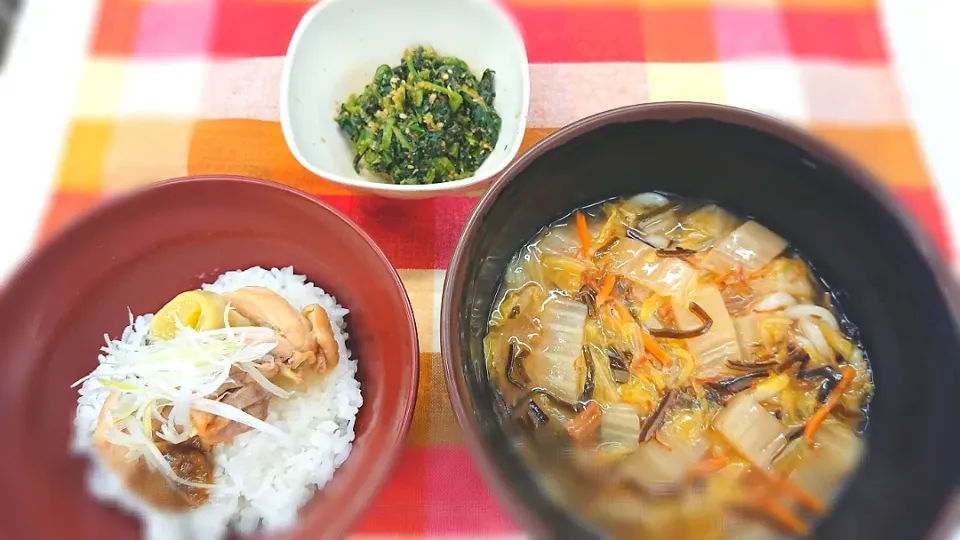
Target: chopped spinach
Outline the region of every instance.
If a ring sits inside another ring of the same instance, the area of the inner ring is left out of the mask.
[[[501,127],[501,119],[494,109],[494,71],[486,70],[479,80],[471,73],[468,64],[457,58],[440,56],[430,47],[405,51],[401,63],[394,67],[383,65],[378,68],[371,83],[358,95],[352,95],[341,106],[335,120],[352,142],[355,153],[354,166],[358,173],[363,169],[387,178],[397,184],[432,184],[470,177],[494,150]]]

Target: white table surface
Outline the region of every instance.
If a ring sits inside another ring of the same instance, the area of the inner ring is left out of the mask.
[[[97,4],[97,0],[26,0],[5,67],[0,73],[0,240],[0,281],[4,278],[30,249],[53,182]],[[880,0],[883,16],[908,113],[913,120],[932,176],[939,187],[956,253],[960,254],[960,125],[960,0]],[[941,531],[944,537],[960,540],[960,532]]]

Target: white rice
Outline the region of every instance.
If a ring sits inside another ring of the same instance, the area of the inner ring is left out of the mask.
[[[258,431],[251,431],[236,437],[232,445],[222,445],[214,451],[216,488],[205,505],[186,513],[173,514],[154,509],[129,492],[115,474],[102,463],[90,440],[107,392],[94,392],[100,385],[94,377],[81,386],[75,425],[74,451],[91,459],[87,487],[96,498],[116,504],[141,518],[145,538],[152,540],[223,539],[231,529],[243,535],[258,530],[280,532],[290,528],[296,521],[299,508],[330,480],[336,468],[346,460],[351,450],[356,416],[362,401],[359,382],[355,378],[357,363],[346,346],[347,333],[344,318],[348,311],[336,303],[336,299],[306,280],[306,276],[294,274],[292,267],[267,270],[256,267],[247,270],[228,272],[202,288],[222,293],[253,285],[266,287],[278,293],[298,309],[316,303],[321,305],[329,316],[340,351],[338,366],[319,382],[287,399],[272,398],[266,421],[289,435],[294,443],[289,447]],[[120,341],[137,345],[144,339],[152,314],[137,316],[123,332]]]

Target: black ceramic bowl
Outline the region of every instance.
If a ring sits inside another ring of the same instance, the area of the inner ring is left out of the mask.
[[[958,479],[959,425],[954,413],[960,389],[960,332],[957,325],[957,292],[936,252],[881,187],[863,169],[815,138],[776,120],[743,110],[696,103],[666,103],[618,109],[585,119],[551,135],[509,167],[478,204],[454,253],[443,292],[442,347],[448,388],[457,418],[478,464],[507,507],[530,532],[538,536],[583,538],[599,535],[584,522],[552,503],[535,485],[532,474],[518,458],[508,436],[512,426],[502,424],[484,366],[482,344],[491,303],[510,257],[542,227],[582,205],[621,195],[660,190],[715,200],[736,212],[752,216],[784,237],[806,255],[839,296],[844,311],[859,327],[874,370],[876,391],[866,432],[867,456],[831,513],[815,530],[819,538],[909,539],[927,536]]]

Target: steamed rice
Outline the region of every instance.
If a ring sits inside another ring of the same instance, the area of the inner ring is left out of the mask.
[[[208,502],[188,512],[176,514],[160,511],[147,505],[127,490],[121,481],[100,459],[92,444],[92,435],[107,392],[93,392],[101,385],[95,378],[88,379],[81,388],[75,424],[74,451],[91,459],[87,488],[97,498],[117,505],[139,516],[144,526],[144,537],[153,540],[217,539],[225,537],[231,527],[242,535],[259,529],[276,532],[290,528],[296,521],[299,508],[331,479],[336,468],[346,460],[351,450],[356,416],[362,401],[359,383],[356,379],[357,362],[346,347],[347,332],[344,317],[349,312],[336,303],[336,299],[306,280],[306,276],[294,274],[292,267],[267,270],[256,267],[247,270],[228,272],[202,289],[223,293],[249,286],[262,286],[277,292],[298,310],[310,304],[320,304],[329,317],[341,354],[334,370],[287,399],[270,400],[267,422],[285,432],[292,440],[291,446],[281,444],[269,435],[255,430],[238,435],[231,444],[219,445],[214,452],[216,489],[211,491]],[[128,344],[139,344],[145,338],[152,314],[135,317],[118,340]]]

